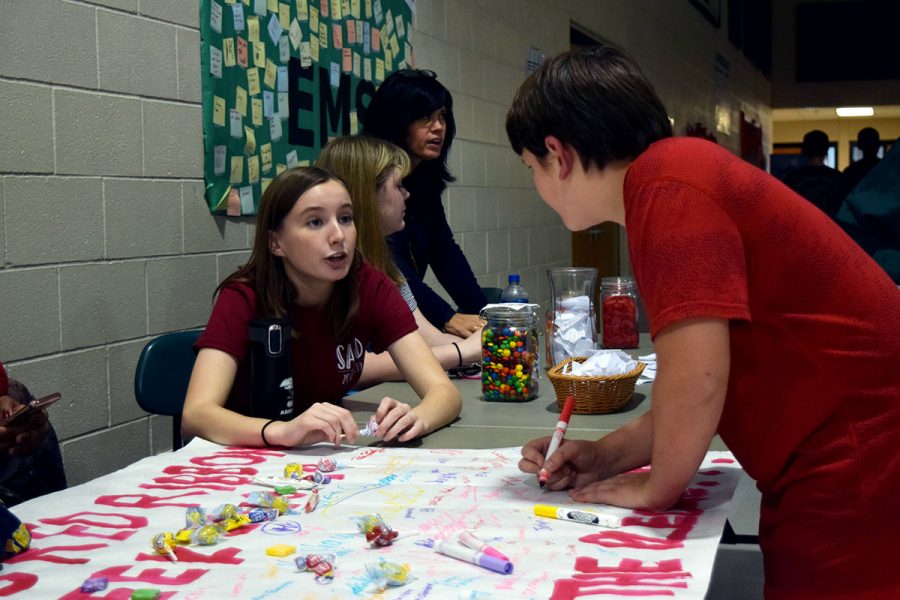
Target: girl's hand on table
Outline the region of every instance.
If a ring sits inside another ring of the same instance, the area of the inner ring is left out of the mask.
[[[357,440],[359,429],[351,413],[347,409],[328,403],[315,403],[308,409],[290,421],[273,423],[266,431],[267,437],[272,445],[281,445],[289,447],[312,444],[324,441],[330,442],[336,447],[340,447],[342,440],[352,444]]]
[[[381,402],[375,414],[378,424],[377,435],[387,442],[395,439],[400,442],[406,442],[423,434],[426,430],[426,425],[419,414],[412,410],[409,404],[403,403],[389,397],[384,397]]]
[[[537,474],[544,466],[550,473],[550,478],[545,484],[548,490],[558,490],[570,488],[581,488],[596,481],[601,478],[603,460],[597,443],[589,440],[564,440],[545,464],[544,459],[552,437],[548,436],[527,443],[522,449],[522,457],[518,466],[522,472]]]
[[[455,313],[447,322],[444,326],[444,331],[451,334],[464,338],[479,330],[483,324],[480,317],[477,315]]]
[[[608,479],[598,481],[570,490],[568,495],[575,501],[580,502],[605,504],[627,508],[660,510],[669,507],[651,507],[645,499],[649,476],[649,471],[618,474]]]

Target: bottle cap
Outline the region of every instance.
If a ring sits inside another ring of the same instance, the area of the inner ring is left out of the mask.
[[[508,282],[511,284],[520,282],[520,278],[519,274],[513,273],[514,274],[509,274],[508,278]]]

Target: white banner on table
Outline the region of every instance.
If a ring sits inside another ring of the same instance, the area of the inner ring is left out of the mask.
[[[109,577],[109,589],[96,595],[127,599],[131,589],[157,588],[164,598],[328,598],[377,597],[405,599],[477,597],[569,599],[613,595],[703,599],[708,586],[715,554],[740,470],[730,453],[711,451],[677,507],[660,514],[606,507],[602,510],[623,517],[623,527],[612,529],[533,516],[535,503],[593,509],[597,506],[574,505],[565,493],[541,491],[534,478],[518,471],[519,449],[471,450],[443,449],[313,447],[295,451],[231,448],[196,439],[181,451],[151,457],[97,480],[14,507],[13,512],[31,527],[33,538],[31,550],[6,562],[0,572],[0,595],[80,598],[79,586],[89,577]],[[185,508],[198,504],[208,510],[226,502],[240,504],[251,491],[266,489],[250,482],[257,475],[282,475],[285,464],[299,461],[310,471],[322,456],[330,456],[343,465],[332,482],[321,487],[319,507],[311,514],[302,513],[308,491],[299,491],[289,499],[299,512],[270,522],[234,531],[212,546],[178,546],[178,563],[153,552],[149,541],[157,533],[185,528]],[[503,575],[434,552],[434,544],[470,530],[506,554],[516,567],[512,575]],[[367,577],[364,565],[382,559],[410,566],[413,582],[379,593]],[[371,548],[357,528],[355,517],[376,512],[401,536],[391,547]],[[293,558],[311,553],[337,554],[335,578],[330,585],[316,585],[313,573],[297,571]],[[265,549],[276,544],[297,546],[297,553],[285,558],[267,557]]]

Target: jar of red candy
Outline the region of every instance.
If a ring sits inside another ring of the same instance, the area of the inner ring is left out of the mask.
[[[601,279],[602,344],[604,348],[636,348],[639,344],[637,296],[633,279],[629,277],[607,277]]]
[[[484,399],[488,401],[529,401],[538,394],[538,359],[539,345],[537,332],[538,320],[538,304],[504,303],[486,306],[481,312],[481,317],[487,321],[482,331],[482,390]]]

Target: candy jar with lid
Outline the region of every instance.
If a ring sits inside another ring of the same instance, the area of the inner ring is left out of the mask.
[[[602,344],[604,348],[636,348],[639,344],[637,296],[634,280],[630,277],[609,277],[601,279]]]
[[[502,303],[487,305],[480,313],[486,323],[482,330],[482,392],[485,400],[514,402],[529,401],[538,395],[538,361],[539,345],[537,332],[538,320],[538,304]]]

